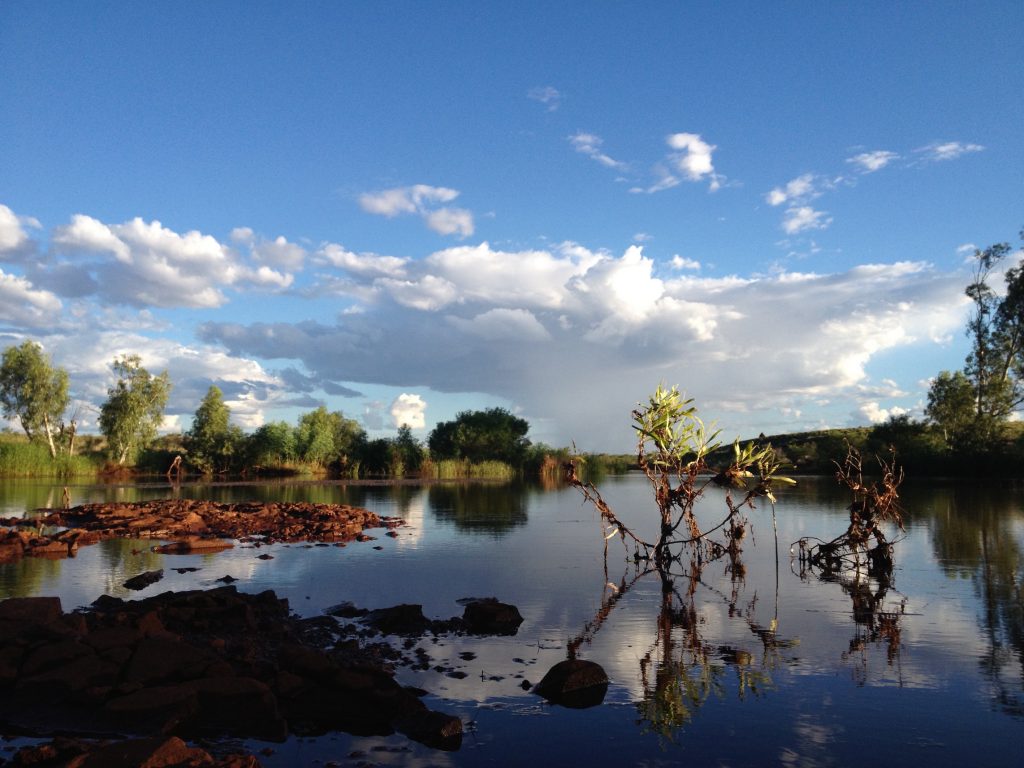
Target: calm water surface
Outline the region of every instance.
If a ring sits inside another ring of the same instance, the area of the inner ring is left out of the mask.
[[[845,498],[830,479],[809,478],[779,499],[777,552],[769,507],[750,513],[755,532],[745,543],[742,574],[713,562],[694,578],[676,577],[668,603],[656,573],[638,579],[620,543],[611,542],[606,571],[600,522],[573,489],[478,484],[386,487],[285,484],[166,487],[71,486],[72,503],[180,496],[221,500],[302,500],[351,503],[407,520],[399,536],[341,548],[283,545],[200,556],[157,555],[136,541],[110,541],[82,549],[74,560],[29,560],[0,566],[0,595],[60,595],[66,609],[89,604],[103,593],[132,598],[166,591],[212,587],[229,574],[244,592],[272,588],[302,615],[315,615],[344,600],[372,609],[402,602],[420,603],[431,619],[461,615],[460,597],[494,596],[517,605],[525,619],[517,635],[507,638],[445,637],[420,641],[435,663],[457,667],[468,676],[458,680],[437,672],[398,671],[399,680],[430,690],[429,707],[460,715],[468,730],[459,752],[436,752],[397,735],[388,738],[332,737],[275,744],[266,766],[358,764],[421,766],[584,765],[836,765],[1020,766],[1024,720],[1024,492],[1018,487],[936,483],[905,486],[908,530],[896,549],[897,569],[889,586],[850,572],[836,582],[801,574],[789,555],[790,544],[803,535],[831,538],[845,530]],[[535,684],[577,642],[580,656],[603,665],[612,683],[602,704],[582,711],[553,706],[522,689],[524,679]],[[600,487],[620,519],[651,539],[657,523],[650,494],[642,475],[607,478]],[[60,505],[62,486],[0,481],[0,516],[30,514],[33,508]],[[120,586],[128,577],[160,567],[167,576],[140,594]],[[707,525],[721,518],[721,499],[711,495],[700,511]],[[170,569],[188,566],[201,569],[185,575]]]

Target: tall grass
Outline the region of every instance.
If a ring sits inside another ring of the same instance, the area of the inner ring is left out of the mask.
[[[458,460],[447,459],[436,461],[428,460],[421,466],[421,476],[426,478],[443,479],[466,479],[464,478],[510,480],[519,476],[519,471],[506,463],[497,461],[487,461],[476,463],[472,463],[467,460]]]
[[[96,461],[89,457],[60,455],[51,457],[46,446],[30,443],[1,441],[0,446],[0,477],[65,477],[95,475],[99,469]]]

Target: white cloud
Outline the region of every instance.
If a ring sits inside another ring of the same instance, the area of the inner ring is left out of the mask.
[[[398,427],[406,425],[413,429],[421,429],[425,427],[425,413],[427,405],[420,395],[401,393],[392,403],[390,407],[390,414],[393,426]]]
[[[474,225],[472,213],[466,209],[456,208],[441,208],[427,213],[425,218],[428,227],[441,235],[457,235],[463,238],[470,236],[474,233]]]
[[[680,270],[700,270],[701,266],[700,262],[693,259],[675,254],[670,262],[673,269]]]
[[[935,333],[957,331],[963,324],[962,275],[938,273],[921,263],[875,264],[833,274],[785,273],[771,276],[708,278],[683,273],[670,280],[655,278],[652,263],[635,245],[618,257],[569,245],[554,251],[503,252],[486,247],[449,249],[408,265],[409,280],[381,288],[393,292],[396,304],[368,307],[364,314],[340,318],[335,323],[209,324],[203,338],[222,343],[235,355],[294,358],[321,377],[399,387],[424,386],[440,392],[482,392],[518,404],[531,422],[558,423],[560,432],[546,439],[600,448],[629,445],[628,411],[660,380],[679,384],[710,413],[744,413],[743,422],[767,431],[800,428],[778,414],[820,413],[819,399],[828,395],[840,421],[868,399],[876,399],[868,375],[869,364],[884,351],[928,344]]]
[[[0,322],[8,323],[29,328],[51,327],[59,323],[62,304],[58,297],[49,291],[37,289],[25,278],[9,274],[0,269]]]
[[[712,161],[712,152],[716,147],[705,142],[700,135],[691,133],[677,133],[669,136],[666,141],[670,148],[680,151],[673,158],[675,166],[686,178],[692,181],[699,181],[706,177],[711,176],[714,185],[714,169]]]
[[[306,255],[305,249],[297,244],[288,242],[283,236],[279,236],[273,240],[253,240],[250,244],[250,253],[255,261],[290,272],[298,271],[302,268]]]
[[[577,152],[587,155],[604,166],[615,169],[624,170],[628,167],[625,163],[615,160],[600,149],[603,143],[602,139],[596,135],[584,132],[579,132],[569,137],[569,141]]]
[[[429,204],[450,202],[459,196],[459,192],[453,189],[419,184],[415,186],[395,188],[360,195],[359,200],[360,205],[366,212],[391,217],[406,213],[419,213]]]
[[[404,214],[416,214],[422,217],[430,229],[443,235],[457,235],[464,238],[474,233],[473,214],[466,209],[435,206],[453,201],[460,195],[459,191],[448,188],[419,184],[414,186],[394,188],[360,195],[359,204],[367,212],[391,218]]]
[[[6,205],[0,204],[0,254],[19,251],[27,245],[29,241],[28,235],[24,230],[18,216]]]
[[[858,410],[857,415],[867,419],[870,424],[879,424],[885,422],[891,417],[900,416],[909,413],[908,409],[896,406],[887,409],[880,407],[878,402],[873,401],[862,404]]]
[[[877,151],[866,152],[847,158],[846,162],[855,165],[863,173],[871,173],[880,170],[895,160],[899,158],[898,154],[894,152],[885,150],[875,150]]]
[[[359,276],[371,276],[403,277],[406,272],[406,265],[409,260],[403,258],[364,253],[360,254],[349,251],[339,244],[327,243],[317,250],[314,256],[317,263],[330,265]]]
[[[415,281],[386,278],[378,281],[378,285],[384,288],[396,302],[404,306],[425,311],[433,311],[444,307],[458,298],[458,291],[456,286],[443,278],[432,275],[426,275],[422,279]]]
[[[69,259],[39,268],[35,278],[42,284],[49,279],[69,293],[84,285],[108,301],[143,307],[220,307],[228,300],[221,288],[226,286],[283,289],[292,284],[293,276],[264,265],[250,266],[211,236],[195,231],[179,234],[165,227],[158,221],[146,222],[137,217],[122,224],[109,225],[87,215],[75,214],[70,224],[55,228],[52,240],[56,253]],[[275,242],[272,247],[281,250],[283,244]],[[102,257],[90,260],[88,256]]]
[[[827,228],[832,223],[832,218],[828,216],[826,212],[816,210],[810,206],[799,206],[787,209],[782,225],[785,232],[790,235],[796,234],[803,231]]]
[[[551,86],[539,86],[530,89],[527,94],[527,98],[540,102],[546,106],[548,112],[556,111],[560,106],[562,95],[558,90]]]
[[[765,197],[770,206],[777,206],[787,203],[804,203],[821,196],[822,192],[820,188],[820,178],[814,174],[806,173],[792,180],[782,187],[774,187]]]
[[[982,145],[955,141],[951,142],[935,142],[914,151],[921,155],[924,161],[936,162],[956,159],[966,154],[979,152],[985,149]]]

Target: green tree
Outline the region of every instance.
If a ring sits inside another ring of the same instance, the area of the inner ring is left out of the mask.
[[[107,440],[113,455],[122,466],[132,454],[144,447],[155,438],[170,394],[171,385],[167,371],[155,377],[141,366],[141,358],[137,355],[127,355],[122,358],[115,358],[112,364],[113,371],[118,377],[117,383],[107,391],[108,397],[101,407],[99,421],[100,428]]]
[[[1022,400],[1021,383],[1013,376],[1015,360],[1019,351],[1011,341],[1012,331],[1007,325],[1007,313],[1003,307],[1004,299],[996,294],[988,282],[992,271],[1011,251],[1009,244],[1000,243],[974,253],[976,263],[973,281],[964,292],[975,304],[966,330],[972,343],[964,370],[973,387],[975,422],[973,430],[978,440],[987,442],[999,436],[1003,425]]]
[[[414,473],[419,471],[425,459],[425,452],[421,443],[412,434],[411,428],[407,425],[403,425],[399,428],[397,436],[393,442],[393,451],[396,460],[401,463],[402,473]]]
[[[192,426],[185,437],[190,461],[196,468],[205,473],[228,470],[240,439],[238,428],[232,429],[230,422],[230,409],[224,402],[221,390],[215,386],[211,386],[194,415]]]
[[[466,459],[472,462],[500,461],[513,465],[521,465],[530,442],[525,438],[530,428],[527,421],[514,415],[502,408],[493,408],[481,411],[465,411],[458,413],[453,421],[438,423],[428,438],[428,446],[432,457],[439,459]]]
[[[17,417],[30,440],[45,439],[52,457],[56,457],[57,449],[54,439],[54,431],[69,403],[68,384],[68,373],[62,368],[55,368],[41,346],[31,341],[26,341],[19,346],[8,347],[3,354],[0,370],[0,399],[2,403],[4,416],[9,419]]]
[[[974,253],[975,266],[972,281],[964,291],[974,304],[965,330],[972,344],[960,379],[951,374],[937,376],[929,395],[929,418],[942,429],[949,445],[956,449],[989,450],[1003,435],[1006,422],[1024,401],[1024,270],[1020,264],[1005,271],[1006,291],[1001,297],[990,285],[990,278],[996,269],[1013,251],[1008,243],[999,243]],[[970,390],[970,403],[965,398],[965,381]]]
[[[323,405],[315,410],[305,414],[300,418],[296,433],[296,451],[303,461],[319,466],[325,467],[336,461],[344,468],[352,461],[359,445],[365,438],[365,432],[356,421],[345,418],[341,412],[329,412]]]
[[[296,459],[296,430],[283,420],[265,424],[259,427],[246,441],[246,460],[250,466],[280,466]]]
[[[975,387],[963,371],[952,372],[942,371],[931,384],[925,414],[931,423],[941,430],[946,446],[950,448],[964,447],[972,442],[972,432],[976,419],[976,392]]]

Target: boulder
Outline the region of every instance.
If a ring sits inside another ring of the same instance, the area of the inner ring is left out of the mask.
[[[522,617],[516,606],[500,602],[494,598],[477,599],[465,605],[463,620],[466,631],[473,634],[490,635],[514,635],[523,621]]]
[[[580,709],[594,706],[603,702],[609,683],[607,676],[602,667],[594,662],[576,659],[568,659],[553,666],[533,691],[552,703],[567,707]]]

